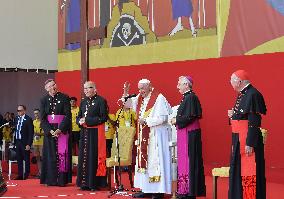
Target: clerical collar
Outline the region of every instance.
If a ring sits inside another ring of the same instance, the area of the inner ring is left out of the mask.
[[[247,91],[247,89],[252,85],[249,83],[245,86],[244,87],[240,92],[241,93],[243,93]]]
[[[58,92],[53,96],[52,96],[49,94],[50,97],[55,98],[58,94],[60,92]]]
[[[96,98],[97,96],[97,94],[94,95],[94,96],[86,98],[89,100],[92,100]]]
[[[186,91],[184,94],[183,92],[183,96],[185,96],[191,93],[192,91],[193,90],[190,90]]]

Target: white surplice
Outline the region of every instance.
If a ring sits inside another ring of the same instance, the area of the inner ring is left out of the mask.
[[[161,94],[159,94],[151,111],[149,115],[146,119],[147,126],[150,127],[150,131],[148,147],[148,159],[147,168],[145,173],[138,172],[137,157],[136,160],[135,172],[134,181],[134,186],[141,189],[145,193],[164,193],[171,194],[172,181],[171,176],[171,153],[169,145],[169,141],[171,140],[171,127],[168,122],[168,117],[172,112],[171,107],[165,97]],[[149,96],[143,99],[144,100],[140,107],[138,107],[139,113],[137,113],[140,119],[144,115],[147,105],[151,96],[151,93]],[[157,182],[149,182],[150,177],[156,177],[160,175],[160,180]],[[134,110],[136,110],[137,102],[138,97],[133,100]]]

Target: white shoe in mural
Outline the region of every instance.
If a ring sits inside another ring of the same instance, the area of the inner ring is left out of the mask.
[[[173,30],[169,33],[169,36],[173,36],[174,35],[178,32],[183,30],[183,27],[181,23],[177,23],[177,24]]]

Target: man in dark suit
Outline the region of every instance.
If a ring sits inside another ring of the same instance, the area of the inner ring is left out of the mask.
[[[4,119],[1,113],[0,114],[0,124],[1,126],[4,122]]]
[[[28,178],[30,171],[30,149],[33,141],[34,131],[33,123],[32,118],[27,115],[26,114],[26,107],[23,105],[18,105],[17,112],[18,112],[18,116],[15,121],[15,135],[16,153],[18,165],[18,177],[14,180],[23,180]],[[25,174],[23,171],[23,159],[25,162]]]

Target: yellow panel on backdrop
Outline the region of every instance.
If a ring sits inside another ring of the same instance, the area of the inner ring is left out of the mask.
[[[125,47],[107,48],[103,48],[99,49],[91,48],[89,53],[90,59],[90,68],[103,68],[119,66],[139,65],[144,64],[157,63],[177,61],[190,60],[210,58],[218,58],[217,38],[217,34],[212,36],[208,36],[193,38],[173,40],[172,41],[158,42],[152,43],[145,45],[140,45]],[[59,52],[58,57],[58,71],[65,71],[80,70],[80,50],[72,51],[63,50]]]
[[[246,53],[246,55],[261,54],[266,53],[283,52],[284,52],[284,36],[279,38],[278,38],[264,43],[251,50]]]
[[[216,4],[217,8],[217,23],[218,29],[217,27],[218,43],[218,50],[219,54],[221,53],[221,49],[222,47],[225,34],[227,26],[230,9],[230,1],[228,0],[217,0]]]

